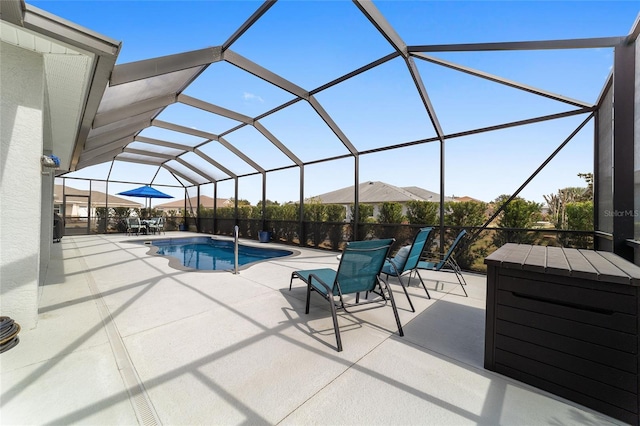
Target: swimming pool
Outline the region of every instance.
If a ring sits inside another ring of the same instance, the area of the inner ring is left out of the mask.
[[[180,269],[207,271],[227,271],[234,270],[234,241],[219,240],[208,237],[188,237],[186,238],[176,238],[152,240],[146,241],[145,244],[150,244],[153,249],[150,253],[170,258],[170,266]],[[257,247],[239,244],[238,255],[238,261],[239,269],[243,269],[256,263],[275,258],[293,255],[294,251],[280,249]]]

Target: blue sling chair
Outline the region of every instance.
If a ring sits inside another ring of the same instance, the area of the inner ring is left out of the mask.
[[[421,228],[414,238],[411,246],[405,246],[399,249],[395,257],[386,260],[381,272],[386,276],[386,280],[388,281],[389,276],[397,277],[409,302],[412,312],[416,312],[406,288],[410,284],[412,275],[415,273],[426,292],[430,300],[430,295],[424,283],[417,270],[417,267],[422,253],[433,229],[431,226],[426,228]],[[408,280],[405,285],[402,276],[408,273]]]
[[[467,232],[463,229],[453,242],[446,253],[440,259],[428,261],[419,261],[417,267],[418,270],[440,271],[445,271],[454,272],[461,286],[465,296],[468,297],[465,287],[467,284],[459,266],[452,255]]]
[[[337,309],[343,309],[347,312],[351,313],[348,308],[369,304],[373,304],[370,308],[385,306],[390,301],[398,328],[399,336],[404,335],[391,289],[379,276],[385,260],[388,255],[393,239],[360,241],[347,243],[340,260],[337,270],[329,268],[295,271],[291,275],[290,289],[294,278],[298,278],[307,284],[307,293],[305,314],[309,313],[310,300],[311,292],[316,292],[329,302],[332,316],[338,352],[342,351],[342,346],[337,317]],[[360,302],[359,292],[373,293],[379,296],[374,299]],[[355,303],[345,303],[344,295],[356,294]]]

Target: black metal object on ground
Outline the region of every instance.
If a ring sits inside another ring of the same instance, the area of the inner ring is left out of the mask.
[[[53,238],[54,242],[60,242],[61,239],[64,235],[64,230],[65,228],[63,219],[56,213],[54,213],[53,228]]]
[[[636,425],[640,424],[639,353],[639,336],[640,268],[610,252],[515,244],[506,244],[484,260],[488,268],[484,367],[553,393],[628,423]]]
[[[19,324],[9,317],[5,316],[0,316],[0,354],[16,346],[19,342],[18,334],[21,328]]]

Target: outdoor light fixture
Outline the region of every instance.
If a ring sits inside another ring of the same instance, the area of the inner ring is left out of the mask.
[[[60,159],[56,156],[52,154],[48,155],[42,155],[41,159],[41,163],[43,167],[48,168],[58,168],[60,165]]]

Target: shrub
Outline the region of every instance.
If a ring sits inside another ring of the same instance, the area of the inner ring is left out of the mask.
[[[412,200],[407,203],[407,218],[410,224],[433,225],[437,223],[438,215],[439,203],[427,201]]]

